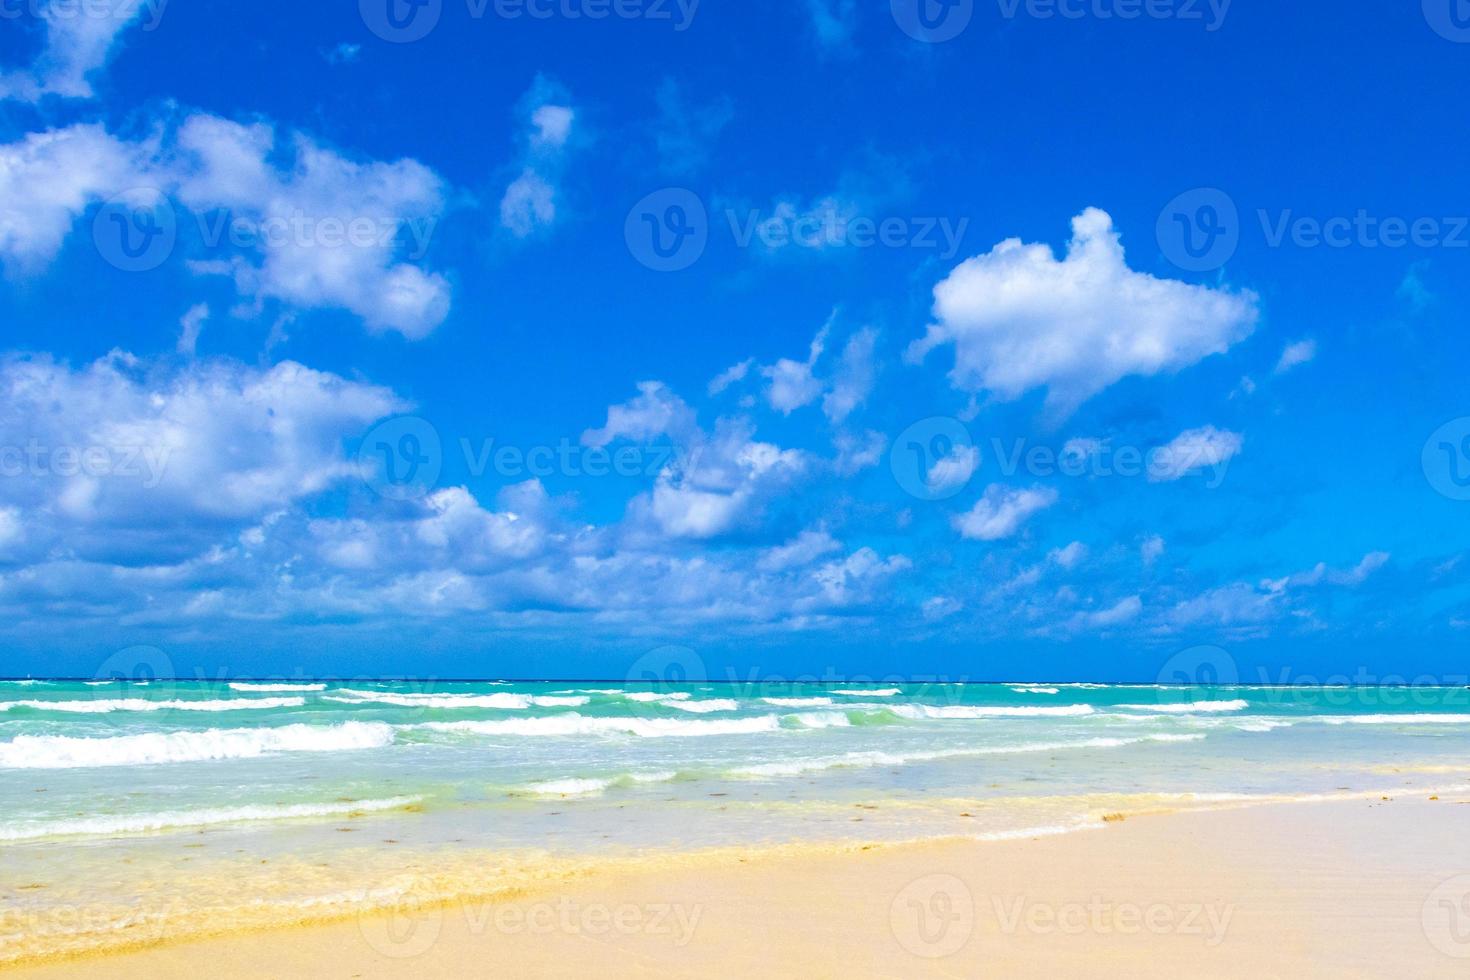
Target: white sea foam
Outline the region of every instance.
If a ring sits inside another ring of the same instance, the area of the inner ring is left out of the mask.
[[[324,696],[324,700],[349,704],[383,704],[392,706],[422,708],[461,709],[478,708],[508,710],[522,710],[532,707],[577,707],[587,704],[591,698],[584,696],[538,696],[509,693],[497,693],[480,695],[447,693],[443,694],[375,692],[349,689],[342,689],[334,695]]]
[[[935,706],[917,704],[890,705],[886,709],[908,719],[968,719],[1018,717],[1079,717],[1093,714],[1095,710],[1092,706],[1084,704],[1057,706],[969,706],[965,705]]]
[[[738,710],[739,704],[735,699],[708,699],[704,700],[670,701],[664,703],[666,707],[694,713],[703,713]]]
[[[1250,707],[1246,700],[1236,699],[1225,701],[1205,701],[1186,703],[1144,704],[1122,704],[1114,706],[1121,709],[1172,714],[1199,713],[1215,713],[1237,711]]]
[[[683,737],[746,734],[775,731],[780,727],[776,715],[736,719],[675,719],[587,717],[574,712],[557,716],[534,717],[489,721],[429,722],[402,727],[407,729],[495,736],[500,735],[531,737],[585,735],[630,735],[640,737]]]
[[[830,706],[834,704],[833,699],[829,697],[799,697],[791,698],[768,697],[759,699],[765,703],[776,706],[793,708]]]
[[[1059,693],[1059,689],[1055,687],[1035,687],[1021,686],[1011,688],[1012,692],[1027,694],[1040,694],[1053,695]]]
[[[1335,725],[1351,724],[1372,725],[1407,724],[1470,724],[1470,714],[1444,714],[1417,713],[1413,714],[1379,714],[1348,716],[1313,716],[1304,720]]]
[[[230,689],[242,692],[318,692],[326,689],[326,683],[267,683],[233,682],[228,685]]]
[[[653,772],[633,772],[610,778],[575,778],[547,781],[530,784],[519,791],[517,795],[549,796],[560,797],[580,796],[584,797],[601,795],[611,788],[669,781],[678,777],[675,771],[657,771]]]
[[[885,688],[881,689],[843,690],[834,690],[830,692],[837,695],[867,697],[890,697],[898,695],[903,692],[898,688]]]
[[[281,752],[332,752],[384,747],[393,742],[393,727],[382,723],[349,722],[333,726],[292,725],[254,729],[215,729],[93,738],[54,736],[19,736],[0,744],[0,769],[58,769],[136,765],[251,758]]]
[[[102,836],[106,837],[247,822],[289,820],[319,817],[333,817],[398,809],[422,801],[422,796],[403,796],[393,798],[324,804],[260,805],[79,818],[45,821],[22,821],[0,825],[0,842],[28,841],[61,837]]]
[[[836,768],[857,768],[899,765],[970,757],[1103,748],[1115,748],[1150,742],[1186,742],[1204,739],[1205,734],[1164,734],[1126,738],[1101,737],[1074,741],[1056,741],[980,747],[971,747],[902,753],[878,751],[860,751],[835,756],[806,758],[735,768],[728,771],[730,776],[766,778],[801,775]]]
[[[147,712],[167,710],[205,712],[278,709],[304,706],[305,700],[299,697],[291,698],[265,698],[230,700],[209,700],[191,701],[183,700],[107,699],[72,701],[25,700],[0,703],[0,712],[21,708],[33,710],[67,713],[102,714],[117,712]]]
[[[646,703],[653,702],[688,700],[692,695],[687,692],[672,692],[668,693],[646,692],[619,692],[627,700]]]

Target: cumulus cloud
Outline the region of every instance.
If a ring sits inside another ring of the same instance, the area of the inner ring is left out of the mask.
[[[196,214],[213,257],[192,263],[195,272],[230,276],[241,296],[256,302],[275,300],[299,309],[341,308],[359,316],[370,329],[396,331],[410,338],[421,338],[441,323],[449,313],[451,289],[446,278],[417,266],[443,206],[443,185],[434,173],[416,161],[357,162],[296,134],[288,152],[277,145],[275,129],[266,123],[242,124],[204,113],[187,117],[170,139],[120,140],[96,125],[79,125],[32,135],[0,147],[0,198],[8,202],[0,214],[0,260],[23,272],[35,272],[53,259],[80,217],[94,204],[114,198],[147,205],[171,195]]]
[[[521,101],[519,110],[527,121],[519,175],[508,184],[499,204],[501,225],[517,238],[527,238],[555,224],[557,217],[557,187],[572,140],[577,113],[561,87],[544,76],[538,76]]]
[[[938,346],[954,344],[955,362],[949,376],[955,387],[969,392],[987,391],[1000,400],[1015,400],[1032,389],[1047,388],[1047,409],[1054,418],[1066,418],[1079,404],[1126,376],[1175,372],[1223,350],[1250,334],[1258,318],[1257,297],[1249,291],[1234,292],[1159,278],[1128,268],[1120,240],[1107,213],[1091,207],[1072,220],[1073,236],[1064,259],[1058,260],[1049,246],[1008,239],[987,253],[965,260],[935,287],[934,324],[907,350],[910,360],[919,361]]]
[[[345,455],[344,441],[377,419],[406,406],[389,391],[285,362],[265,370],[227,361],[195,362],[173,371],[116,353],[77,369],[47,357],[9,357],[0,363],[0,446],[5,447],[6,480],[0,481],[0,502],[18,508],[37,529],[88,526],[111,527],[110,542],[141,553],[166,543],[185,524],[190,533],[256,520],[358,474]]]
[[[877,372],[875,357],[877,331],[870,327],[861,328],[848,338],[835,364],[820,371],[818,367],[827,352],[828,339],[837,316],[836,311],[811,341],[805,359],[780,358],[772,364],[759,366],[759,375],[767,381],[763,394],[768,405],[785,415],[820,401],[824,415],[835,424],[843,422],[866,401],[875,383]],[[744,379],[755,364],[751,359],[733,366],[710,382],[709,390],[712,395],[721,393]]]
[[[176,350],[180,353],[192,357],[196,354],[198,339],[204,323],[210,315],[210,310],[208,304],[200,303],[191,307],[180,320],[180,334],[176,344]]]
[[[1062,568],[1070,570],[1075,567],[1088,556],[1089,550],[1086,545],[1079,541],[1074,541],[1064,547],[1052,550],[1048,554],[1048,560]]]
[[[1287,345],[1282,352],[1274,370],[1276,374],[1282,374],[1297,366],[1310,362],[1316,357],[1317,347],[1315,340],[1308,339]]]
[[[1207,467],[1215,470],[1214,485],[1218,485],[1230,460],[1239,453],[1243,445],[1243,437],[1237,433],[1219,430],[1211,425],[1183,432],[1153,453],[1149,462],[1148,475],[1151,482],[1164,482],[1175,481]]]
[[[81,99],[94,97],[91,75],[105,66],[117,47],[120,35],[133,24],[140,24],[142,30],[151,31],[158,26],[168,0],[89,0],[84,4],[54,0],[40,0],[30,6],[43,39],[40,50],[32,64],[23,69],[0,72],[0,99],[36,102],[47,96]],[[18,5],[7,17],[7,31],[18,31]]]
[[[56,255],[79,217],[91,206],[153,179],[157,149],[153,142],[129,143],[107,134],[101,125],[81,124],[29,135],[17,142],[0,146],[0,251],[0,260],[15,271],[34,272],[48,264]]]
[[[952,524],[962,537],[973,540],[994,541],[1014,536],[1032,515],[1055,504],[1059,496],[1056,490],[1046,487],[1014,488],[993,483],[970,511],[954,516]]]
[[[605,425],[582,433],[581,441],[584,446],[602,448],[619,438],[635,442],[648,442],[660,436],[670,436],[676,443],[688,445],[699,433],[694,410],[662,382],[646,381],[637,384],[638,395],[627,402],[609,407]]]
[[[1145,538],[1140,547],[1140,556],[1144,565],[1149,566],[1153,565],[1164,553],[1166,546],[1165,540],[1156,533]]]
[[[221,208],[261,229],[258,257],[236,256],[224,266],[200,266],[200,271],[228,271],[242,296],[275,299],[303,308],[341,308],[358,315],[371,330],[394,330],[413,340],[427,335],[449,315],[451,288],[446,278],[399,259],[399,232],[408,231],[416,240],[414,247],[421,252],[443,206],[443,184],[432,171],[412,159],[390,163],[353,161],[298,134],[292,142],[290,167],[277,167],[272,161],[280,155],[273,128],[263,123],[244,125],[205,114],[188,117],[177,134],[177,151],[183,163],[178,190],[181,201],[198,212]]]
[[[762,553],[757,561],[757,567],[763,571],[778,571],[807,565],[819,558],[841,548],[841,544],[830,534],[824,530],[806,530],[785,544],[768,549]]]

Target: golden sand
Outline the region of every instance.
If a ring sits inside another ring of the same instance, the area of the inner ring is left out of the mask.
[[[409,890],[395,912],[376,911],[329,923],[189,940],[125,953],[13,968],[7,975],[22,978],[98,977],[196,980],[200,977],[434,978],[566,976],[1041,977],[1466,977],[1470,972],[1470,798],[1333,801],[1142,816],[1101,824],[1097,831],[1032,839],[732,850],[632,861],[552,875],[493,898],[421,904]]]

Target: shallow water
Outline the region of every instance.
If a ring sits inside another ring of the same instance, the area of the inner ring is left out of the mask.
[[[486,893],[551,869],[638,852],[810,841],[878,841],[954,835],[994,838],[1094,829],[1104,814],[1320,795],[1423,792],[1470,782],[1470,692],[1463,688],[1186,688],[1090,685],[670,685],[326,682],[154,683],[0,682],[0,844],[7,873],[0,885],[0,959],[172,934],[227,922],[295,920],[415,896]]]

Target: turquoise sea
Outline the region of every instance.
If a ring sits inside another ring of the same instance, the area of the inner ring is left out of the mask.
[[[7,873],[0,883],[0,959],[180,934],[223,919],[298,920],[394,901],[410,889],[421,898],[488,892],[553,865],[715,847],[969,836],[990,839],[1095,830],[1108,814],[1378,794],[1430,794],[1470,784],[1470,691],[1463,687],[1187,687],[1033,683],[987,684],[682,684],[306,681],[183,682],[0,681],[0,848]]]

